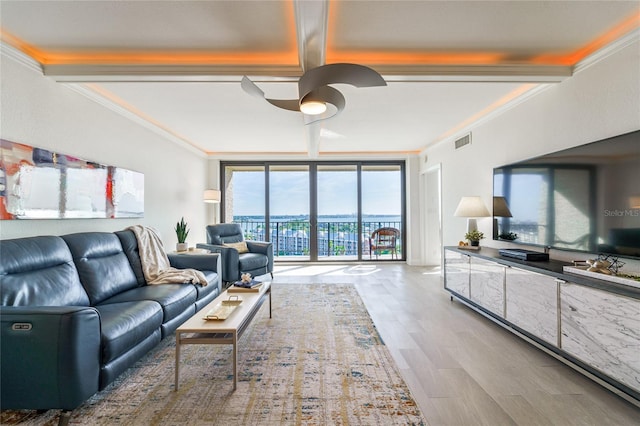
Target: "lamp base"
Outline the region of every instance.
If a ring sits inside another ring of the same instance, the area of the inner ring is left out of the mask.
[[[477,220],[474,218],[467,218],[467,232],[477,231]]]

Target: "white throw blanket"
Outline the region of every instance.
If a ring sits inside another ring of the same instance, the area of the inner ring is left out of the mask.
[[[144,276],[148,284],[185,283],[198,283],[205,287],[208,283],[207,280],[202,272],[194,269],[179,269],[171,267],[169,260],[164,250],[162,242],[157,233],[153,229],[139,225],[135,225],[126,229],[133,231],[136,236]]]

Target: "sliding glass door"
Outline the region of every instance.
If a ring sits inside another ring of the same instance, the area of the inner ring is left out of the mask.
[[[273,162],[247,163],[229,162],[220,164],[224,192],[222,209],[224,222],[235,222],[241,224],[246,239],[272,241],[275,260],[320,261],[398,260],[404,259],[404,186],[404,162]],[[381,242],[378,238],[388,239],[391,234],[394,240]]]
[[[356,165],[348,164],[344,165],[317,165],[317,224],[316,228],[318,260],[357,260],[360,237],[358,222],[358,173]]]
[[[271,238],[274,248],[274,256],[281,260],[310,260],[310,214],[309,165],[271,165],[269,169],[269,223],[271,230]]]
[[[392,235],[396,231],[401,237],[404,228],[402,219],[403,201],[403,176],[401,168],[396,165],[363,165],[361,174],[362,202],[362,227],[364,234],[368,237],[367,242],[363,247],[364,255],[370,259],[404,258],[403,244],[397,238]],[[376,242],[376,238],[385,239],[390,236],[396,242]],[[385,231],[390,235],[380,234]]]

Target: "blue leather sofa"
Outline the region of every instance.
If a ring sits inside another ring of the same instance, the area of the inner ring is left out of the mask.
[[[206,286],[187,284],[147,285],[142,271],[136,238],[131,230],[112,233],[87,232],[60,236],[41,236],[0,241],[0,377],[1,409],[63,409],[60,424],[66,424],[71,411],[98,391],[103,389],[162,340],[171,335],[179,325],[212,300],[222,292],[220,256],[216,254],[188,255],[168,255],[172,266],[179,268],[194,268],[202,271],[210,284]]]
[[[240,280],[242,273],[249,273],[253,276],[257,276],[270,273],[273,279],[273,247],[271,242],[244,240],[243,232],[240,225],[235,223],[223,223],[225,224],[210,225],[206,227],[207,239],[207,244],[201,243],[197,244],[198,248],[206,249],[213,253],[220,253],[222,265],[222,280],[225,282],[234,282]],[[246,242],[248,252],[244,253],[239,253],[237,249],[224,245],[231,243],[239,243]]]

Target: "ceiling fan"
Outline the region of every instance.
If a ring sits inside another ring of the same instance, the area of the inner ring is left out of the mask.
[[[345,98],[339,91],[328,85],[333,84],[348,84],[358,87],[365,87],[386,86],[386,82],[379,73],[368,67],[362,65],[347,63],[336,63],[320,66],[306,71],[298,81],[299,99],[273,99],[267,98],[262,90],[246,76],[242,77],[241,86],[244,91],[253,96],[259,97],[280,108],[292,111],[303,112],[306,125],[317,121],[326,119],[334,116],[345,108]]]

